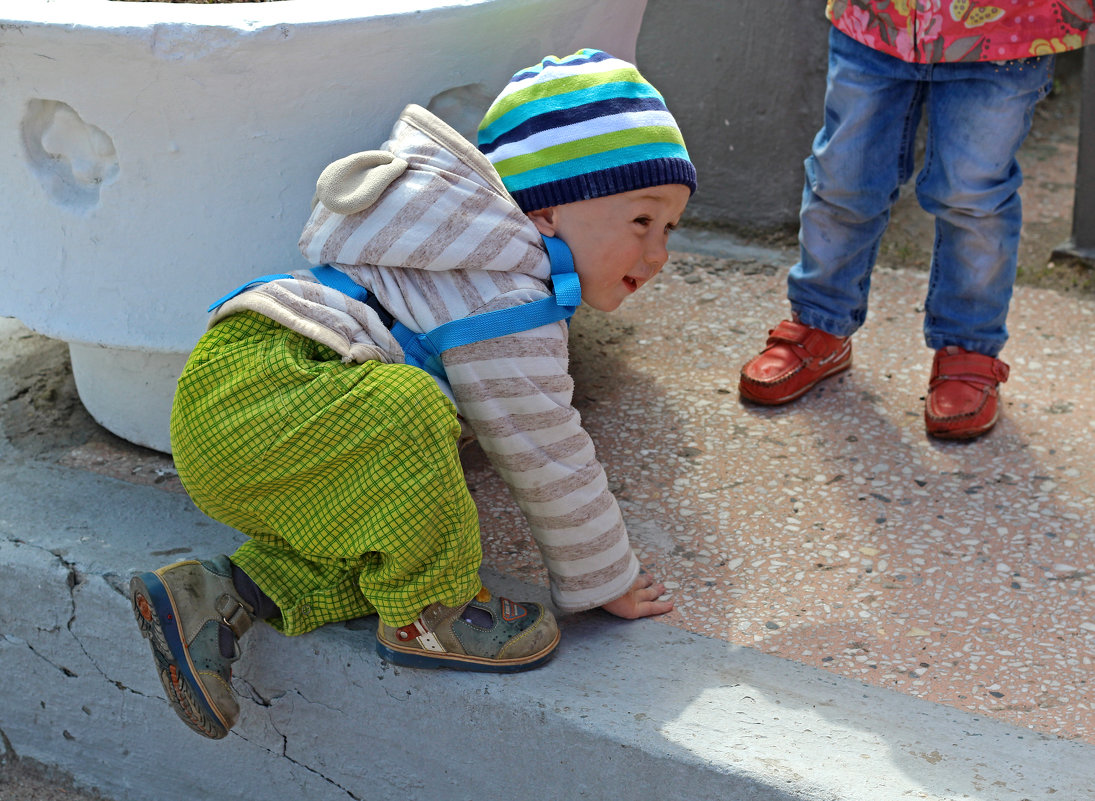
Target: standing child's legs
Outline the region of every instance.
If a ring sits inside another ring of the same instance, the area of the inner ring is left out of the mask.
[[[801,257],[788,276],[788,295],[795,318],[774,328],[764,352],[743,367],[740,385],[742,396],[760,403],[779,404],[798,398],[820,380],[850,367],[851,347],[846,338],[861,326],[866,316],[871,274],[881,238],[900,187],[912,174],[916,131],[922,109],[924,68],[878,53],[833,29],[831,33],[824,126],[814,140],[811,156],[806,160],[806,178],[800,220]]]
[[[936,353],[924,416],[929,435],[965,439],[987,432],[996,422],[998,385],[1007,378],[1008,367],[995,357],[1007,339],[1005,322],[1014,280],[1021,213],[1018,189],[1022,178],[1015,156],[1030,127],[1034,104],[1047,92],[1052,76],[1052,56],[1008,63],[909,64],[872,50],[833,30],[830,36],[830,59],[825,124],[806,163],[807,179],[801,215],[801,260],[790,272],[787,292],[795,318],[772,329],[765,351],[743,366],[740,385],[743,398],[774,405],[796,399],[821,380],[850,366],[851,350],[848,338],[865,320],[871,272],[891,206],[913,166],[914,138],[922,104],[927,103],[929,127],[925,164],[916,186],[921,205],[936,217],[936,236],[924,327],[926,342]]]
[[[814,140],[813,149],[805,164],[806,177],[800,220],[800,261],[792,268],[788,280],[788,297],[799,322],[839,337],[849,336],[859,328],[866,318],[870,280],[880,243],[901,185],[911,177],[914,166],[915,139],[924,97],[921,69],[867,48],[834,29],[830,39],[830,61],[825,106],[825,124]]]
[[[981,435],[995,424],[998,410],[998,384],[1007,378],[1007,365],[995,358],[1007,340],[1006,318],[1015,278],[1022,216],[1019,193],[1022,177],[1016,154],[1030,128],[1034,107],[1051,85],[1053,58],[1047,57],[1014,62],[935,65],[927,104],[929,123],[924,165],[916,185],[921,206],[936,217],[936,231],[924,324],[925,341],[936,353],[925,410],[927,432],[945,438],[967,438]]]
[[[929,124],[924,164],[915,186],[921,206],[937,220],[924,325],[925,342],[933,351],[951,345],[995,357],[1007,342],[1006,318],[1015,278],[1022,215],[1019,188],[1023,179],[1016,155],[1030,129],[1035,103],[1043,97],[1052,79],[1052,57],[1019,62],[936,65],[927,102]]]

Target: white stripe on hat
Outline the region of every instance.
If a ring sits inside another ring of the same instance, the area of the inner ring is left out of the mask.
[[[511,157],[531,154],[549,147],[590,138],[594,136],[642,127],[660,126],[678,129],[671,112],[655,109],[641,112],[628,112],[582,121],[565,126],[542,131],[530,137],[509,143],[497,149],[490,154],[490,159],[494,164]]]

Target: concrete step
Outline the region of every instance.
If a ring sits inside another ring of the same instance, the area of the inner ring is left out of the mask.
[[[553,662],[531,673],[499,676],[399,669],[382,662],[373,651],[374,620],[362,620],[289,639],[262,625],[247,635],[235,682],[242,706],[240,721],[225,741],[207,741],[185,727],[169,708],[129,609],[126,588],[130,574],[185,557],[231,552],[241,535],[205,518],[185,496],[21,457],[9,449],[0,451],[0,734],[5,752],[56,767],[115,801],[217,798],[308,799],[604,799],[619,798],[877,801],[881,799],[1076,800],[1095,798],[1095,749],[1086,744],[1051,738],[691,633],[651,620],[627,623],[593,612],[562,618],[564,639]],[[489,574],[485,580],[506,594],[546,601],[546,591]]]

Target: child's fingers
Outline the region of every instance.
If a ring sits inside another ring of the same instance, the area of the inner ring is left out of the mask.
[[[641,599],[648,600],[652,600],[656,599],[666,592],[665,584],[656,581],[649,574],[641,573],[631,587],[631,592]]]
[[[671,600],[660,601],[656,600],[640,602],[636,607],[636,617],[642,617],[653,616],[667,613],[673,609],[674,605]]]
[[[627,593],[620,598],[603,605],[605,610],[619,617],[633,619],[666,613],[672,610],[674,603],[670,600],[661,601],[657,599],[667,591],[663,583],[657,582],[648,574],[640,573]]]
[[[643,617],[663,614],[672,610],[674,605],[672,600],[658,600],[666,591],[664,584],[660,582],[655,583],[649,575],[641,575],[632,588],[632,593],[635,600],[637,617]]]
[[[637,596],[642,600],[655,600],[665,593],[666,589],[663,583],[658,583],[649,585],[642,589],[635,590]]]

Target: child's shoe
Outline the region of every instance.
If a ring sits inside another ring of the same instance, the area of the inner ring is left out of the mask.
[[[851,343],[849,337],[837,337],[793,320],[783,320],[770,333],[765,350],[744,365],[741,371],[739,390],[742,397],[758,404],[779,405],[800,397],[821,380],[848,369],[851,365]]]
[[[995,425],[998,415],[999,384],[1007,380],[1010,368],[1003,361],[989,356],[965,350],[957,346],[947,346],[937,351],[934,358],[929,388],[925,403],[925,422],[928,435],[945,439],[971,439],[987,432]]]
[[[508,599],[494,596],[485,586],[475,598],[463,607],[451,608],[435,603],[425,608],[417,620],[406,626],[398,628],[379,623],[377,633],[377,653],[391,663],[412,667],[452,669],[487,672],[514,672],[538,667],[550,658],[561,637],[553,615],[539,603],[516,603]]]
[[[194,730],[210,738],[222,739],[237,720],[239,709],[231,685],[231,665],[241,656],[237,640],[252,626],[254,611],[239,595],[233,583],[231,561],[223,554],[207,561],[187,560],[132,577],[130,592],[135,615],[143,636],[149,639],[158,670],[168,701],[181,719]]]

